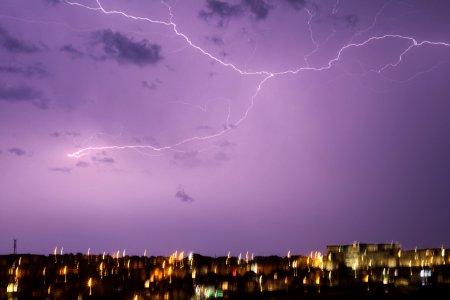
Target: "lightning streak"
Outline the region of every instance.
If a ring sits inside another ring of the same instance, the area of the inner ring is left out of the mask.
[[[341,0],[336,0],[336,1],[332,9],[332,15],[336,15],[339,9],[340,1]]]
[[[307,66],[309,66],[309,63],[308,58],[319,50],[319,45],[314,38],[313,34],[312,25],[311,23],[313,19],[315,14],[311,13],[309,9],[305,9],[309,16],[309,19],[307,23],[310,36],[310,39],[314,46],[315,46],[313,50],[304,56],[304,60]]]
[[[125,150],[130,149],[139,151],[148,150],[159,152],[168,150],[177,151],[177,147],[195,141],[202,141],[216,138],[221,136],[242,123],[246,118],[255,105],[255,101],[266,82],[273,78],[288,75],[295,75],[301,72],[308,71],[319,72],[331,69],[334,65],[340,61],[345,51],[351,48],[360,48],[374,42],[392,39],[409,41],[410,44],[399,54],[397,60],[389,63],[376,70],[369,70],[377,73],[381,75],[387,69],[397,67],[402,61],[405,55],[415,48],[426,45],[450,47],[450,43],[429,41],[428,40],[420,41],[411,36],[407,36],[396,34],[389,34],[378,36],[372,36],[359,43],[351,41],[340,48],[335,57],[331,58],[326,64],[320,67],[311,67],[308,63],[307,58],[318,50],[319,44],[314,40],[311,25],[314,14],[307,10],[309,17],[307,24],[309,29],[311,41],[316,48],[304,57],[306,65],[296,69],[274,72],[263,70],[250,72],[242,69],[232,63],[224,61],[205,50],[196,44],[185,34],[178,30],[177,24],[173,20],[172,7],[162,0],[161,3],[167,7],[169,15],[169,21],[155,20],[145,17],[134,16],[122,11],[110,10],[105,9],[99,0],[96,0],[97,8],[76,2],[68,1],[64,2],[70,5],[81,7],[85,9],[96,11],[109,15],[118,15],[132,20],[148,22],[156,25],[160,25],[170,27],[175,35],[181,38],[186,42],[188,47],[195,49],[205,56],[225,67],[230,68],[241,75],[250,76],[263,76],[257,85],[250,99],[250,103],[240,119],[232,124],[228,120],[230,115],[228,113],[227,122],[223,129],[209,135],[188,137],[174,144],[158,147],[150,145],[125,145],[93,146],[79,149],[67,156],[77,158],[88,154],[92,151],[113,150]],[[352,39],[372,29],[375,25],[378,18],[386,7],[391,1],[387,1],[376,15],[372,24],[367,29],[357,33]],[[337,13],[340,2],[341,1],[337,0],[333,8],[332,14]]]
[[[396,62],[394,63],[389,63],[379,69],[377,72],[381,72],[390,67],[395,67],[399,65],[402,61],[404,55],[411,51],[413,48],[418,47],[425,45],[430,45],[450,47],[450,43],[442,42],[424,41],[418,42],[415,38],[396,34],[388,34],[380,36],[375,36],[371,37],[360,43],[351,43],[347,44],[340,48],[340,49],[335,57],[328,61],[327,65],[317,68],[308,66],[299,68],[294,70],[289,70],[270,74],[274,76],[278,75],[291,74],[296,74],[302,71],[321,71],[328,70],[336,63],[341,60],[341,57],[344,51],[350,48],[357,48],[365,46],[371,42],[376,41],[385,40],[391,38],[406,40],[410,41],[411,45],[407,47],[404,51],[400,53]]]
[[[228,110],[227,116],[226,119],[225,126],[228,127],[230,123],[231,113],[231,101],[228,99],[212,99],[208,101],[202,106],[198,105],[189,102],[179,101],[168,101],[166,102],[173,103],[177,103],[185,105],[199,110],[204,113],[206,113],[208,110],[208,102],[217,101],[223,101],[227,102]]]
[[[356,37],[363,35],[362,34],[367,32],[373,29],[376,25],[379,17],[385,9],[392,1],[393,0],[389,0],[389,1],[384,3],[380,10],[377,12],[371,25],[365,29],[357,32],[352,38],[352,42]]]
[[[163,1],[162,2],[168,9],[170,16],[169,21],[165,21],[155,20],[145,17],[141,17],[130,15],[124,12],[120,11],[111,10],[111,11],[105,9],[102,5],[99,0],[95,0],[99,7],[93,7],[76,2],[65,1],[68,5],[79,6],[91,10],[100,11],[105,14],[120,15],[127,18],[139,21],[143,21],[166,26],[172,27],[173,32],[178,36],[182,38],[187,42],[189,46],[199,51],[204,55],[226,67],[230,67],[231,68],[242,75],[269,75],[267,71],[251,72],[243,71],[232,63],[226,62],[216,57],[193,42],[192,42],[188,36],[178,30],[177,24],[172,21],[173,15],[171,8],[168,4]]]

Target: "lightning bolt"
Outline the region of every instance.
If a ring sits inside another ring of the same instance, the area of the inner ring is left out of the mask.
[[[336,15],[339,9],[340,1],[341,0],[336,0],[336,1],[332,9],[332,15]]]
[[[309,16],[307,23],[311,41],[314,46],[314,49],[310,52],[304,56],[304,60],[306,65],[309,66],[309,63],[308,58],[319,50],[319,45],[314,38],[312,27],[312,25],[311,23],[314,17],[314,15],[309,9],[305,9]]]
[[[376,25],[379,17],[383,12],[388,5],[393,1],[391,0],[387,1],[389,2],[385,2],[381,8],[376,14],[371,25],[365,29],[357,32],[352,38],[352,41],[357,37],[373,29]]]
[[[161,0],[162,5],[166,6],[168,11],[169,17],[168,21],[160,20],[155,20],[150,18],[131,15],[123,11],[113,10],[107,10],[99,0],[95,0],[98,6],[91,6],[76,2],[66,0],[65,3],[72,6],[77,6],[85,9],[99,12],[108,15],[116,15],[136,21],[148,22],[155,25],[170,27],[175,35],[182,39],[186,42],[186,46],[194,49],[206,57],[216,62],[226,68],[230,68],[237,73],[243,76],[259,76],[263,77],[259,81],[253,93],[250,98],[249,104],[241,117],[234,124],[229,123],[230,109],[229,110],[226,125],[223,129],[211,134],[206,135],[189,137],[174,144],[158,147],[151,145],[124,145],[92,146],[78,149],[77,151],[67,154],[67,156],[77,158],[87,155],[92,151],[115,150],[126,150],[130,149],[140,151],[148,150],[159,152],[169,150],[176,151],[179,146],[196,141],[203,141],[219,137],[238,126],[245,121],[255,104],[256,99],[266,83],[271,79],[282,76],[291,75],[296,75],[301,72],[322,72],[330,69],[340,61],[345,51],[352,48],[360,48],[372,43],[379,41],[388,41],[391,39],[408,41],[409,45],[404,50],[399,53],[395,61],[387,63],[383,66],[375,70],[368,70],[374,72],[384,77],[383,72],[391,68],[395,68],[401,64],[405,56],[415,48],[428,45],[433,46],[450,47],[450,43],[439,41],[438,42],[426,40],[418,41],[415,37],[396,34],[389,34],[377,36],[372,36],[359,43],[352,41],[357,37],[371,30],[376,24],[378,18],[386,7],[391,1],[386,2],[375,16],[373,23],[366,29],[355,34],[349,42],[341,47],[337,52],[335,56],[328,60],[324,65],[317,67],[310,66],[308,62],[308,57],[319,50],[319,45],[314,39],[311,22],[315,15],[308,10],[306,10],[309,16],[307,23],[310,35],[310,39],[314,47],[312,51],[304,56],[305,65],[297,68],[277,72],[273,72],[265,70],[253,71],[248,71],[244,70],[232,63],[223,60],[197,45],[184,33],[178,29],[177,25],[173,20],[174,16],[170,5]],[[336,14],[341,1],[337,0],[332,9],[332,14]],[[432,68],[420,73],[421,74],[434,69]]]

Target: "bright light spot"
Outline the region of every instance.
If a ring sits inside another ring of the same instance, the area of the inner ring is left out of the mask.
[[[432,273],[431,270],[421,270],[420,273],[420,277],[424,278],[425,277],[431,277]]]
[[[364,283],[368,283],[369,279],[369,275],[367,274],[365,274],[362,278],[362,282]]]
[[[15,283],[9,283],[7,286],[7,293],[16,293],[18,289],[18,284],[17,282]]]

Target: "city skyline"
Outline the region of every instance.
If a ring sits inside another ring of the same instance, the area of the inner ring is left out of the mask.
[[[422,295],[433,298],[448,291],[450,280],[448,269],[450,258],[448,248],[403,250],[400,244],[367,244],[354,242],[353,244],[328,246],[325,254],[316,251],[307,256],[288,254],[284,257],[276,256],[232,256],[212,257],[176,251],[169,256],[133,256],[117,253],[110,255],[105,253],[97,255],[91,253],[61,254],[56,253],[48,255],[20,254],[0,255],[0,282],[0,293],[1,297],[40,298],[50,295],[66,298],[94,297],[100,299],[118,298],[125,299],[201,299],[216,298],[239,299],[249,298],[264,299],[269,296],[275,299],[298,299],[324,297],[334,299],[338,296],[352,299],[357,295],[364,296],[373,295],[377,298],[408,299]]]
[[[142,257],[180,257],[185,258],[194,254],[206,257],[217,258],[222,258],[226,257],[244,261],[253,260],[257,257],[279,257],[283,258],[296,257],[301,257],[326,256],[326,253],[340,251],[343,249],[350,249],[354,247],[365,249],[372,249],[369,251],[377,251],[397,249],[409,252],[419,251],[423,252],[432,251],[438,251],[443,256],[450,250],[442,245],[438,247],[434,246],[419,248],[417,246],[413,248],[403,248],[401,243],[397,241],[388,243],[378,243],[359,241],[353,241],[352,243],[328,244],[316,249],[312,249],[306,253],[295,252],[290,249],[280,254],[261,255],[257,252],[249,250],[241,251],[237,253],[233,253],[229,250],[222,249],[219,253],[215,253],[212,255],[186,250],[188,249],[174,249],[166,253],[155,253],[144,248],[140,253],[130,253],[125,249],[115,249],[111,251],[92,252],[90,247],[84,251],[73,252],[69,249],[65,249],[63,245],[58,245],[51,249],[46,253],[33,253],[21,251],[18,245],[18,240],[14,238],[10,251],[1,255],[27,255],[58,256],[68,255],[105,256],[116,258],[131,256]],[[392,251],[394,256],[396,255],[396,251]]]
[[[290,0],[181,1],[49,0],[30,1],[5,0],[0,5],[0,229],[0,254],[10,253],[13,238],[25,253],[49,253],[56,245],[74,253],[85,253],[89,247],[93,253],[111,252],[120,249],[137,255],[146,249],[151,253],[168,254],[178,248],[213,256],[250,250],[261,255],[284,255],[288,250],[306,254],[325,245],[350,243],[355,240],[375,243],[398,240],[405,248],[448,247],[450,180],[450,85],[450,4],[446,1],[324,1]]]

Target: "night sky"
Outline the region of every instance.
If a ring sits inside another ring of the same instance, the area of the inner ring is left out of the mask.
[[[131,254],[168,255],[177,249],[211,255],[239,254],[248,251],[261,255],[305,254],[332,244],[347,244],[353,241],[387,243],[398,241],[405,248],[450,246],[450,1],[417,1],[207,0],[177,1],[109,0],[2,0],[0,4],[0,254],[11,253],[14,238],[18,239],[18,252],[49,254],[57,246],[67,252],[111,253],[119,249]]]

